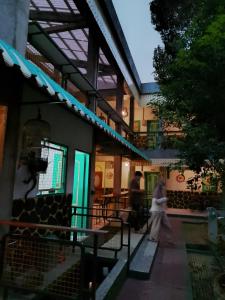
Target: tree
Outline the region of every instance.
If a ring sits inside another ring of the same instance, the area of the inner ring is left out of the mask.
[[[225,191],[225,166],[224,162],[225,154],[225,95],[224,91],[225,83],[225,11],[224,1],[220,0],[216,0],[192,1],[172,1],[172,6],[167,9],[166,5],[167,1],[161,0],[155,0],[151,3],[152,19],[153,23],[161,35],[164,43],[164,47],[159,47],[155,50],[154,59],[154,63],[156,74],[164,100],[155,103],[162,119],[168,124],[174,124],[181,128],[184,134],[183,139],[179,140],[177,146],[180,151],[182,160],[183,158],[190,168],[199,172],[200,168],[205,165],[216,170],[220,174],[223,185]],[[165,12],[165,19],[163,19],[163,12]],[[162,5],[161,9],[158,8]]]

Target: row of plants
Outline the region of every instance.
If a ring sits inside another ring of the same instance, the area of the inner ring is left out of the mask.
[[[213,254],[217,262],[218,267],[218,271],[216,272],[215,277],[213,283],[214,295],[216,300],[225,300],[225,219],[223,218],[218,221],[218,232],[217,239],[216,243],[210,243],[210,247]]]

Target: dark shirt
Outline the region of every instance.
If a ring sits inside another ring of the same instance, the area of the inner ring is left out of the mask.
[[[134,204],[140,204],[140,194],[141,196],[140,192],[139,192],[131,191],[135,189],[136,190],[140,190],[140,185],[139,180],[138,182],[136,178],[133,178],[130,183],[130,203],[133,207]]]

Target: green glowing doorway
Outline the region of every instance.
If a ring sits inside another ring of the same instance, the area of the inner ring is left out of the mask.
[[[74,173],[73,192],[72,205],[78,207],[77,210],[77,214],[86,214],[87,212],[88,203],[89,181],[89,174],[90,158],[89,154],[79,151],[75,151],[75,158]],[[73,216],[71,222],[72,220],[72,226],[74,226],[80,228],[86,228],[87,226],[87,217],[85,216]]]

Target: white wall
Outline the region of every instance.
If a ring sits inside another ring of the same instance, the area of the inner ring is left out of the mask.
[[[122,173],[121,184],[121,188],[126,189],[128,188],[130,179],[130,162],[122,162]]]
[[[57,143],[65,145],[68,147],[67,176],[66,192],[71,194],[73,186],[74,162],[74,154],[75,150],[85,151],[83,152],[91,153],[93,148],[92,142],[93,132],[93,127],[83,120],[63,107],[64,104],[43,104],[39,106],[41,110],[42,119],[47,121],[51,126],[51,141]],[[23,105],[20,120],[19,150],[18,157],[19,158],[21,148],[22,130],[24,124],[28,119],[37,118],[38,105]],[[14,190],[14,199],[16,198],[23,197],[25,193],[28,189],[28,185],[24,185],[22,182],[24,175],[25,177],[26,170],[22,169],[17,169],[16,174],[16,178]],[[23,101],[43,101],[49,99],[37,90],[33,90],[30,86],[26,85],[23,97]],[[36,195],[36,190],[33,190],[33,193],[29,194],[29,197]]]
[[[171,171],[168,178],[167,179],[165,175],[166,180],[166,184],[167,190],[185,191],[189,191],[189,189],[187,189],[187,186],[186,181],[190,178],[192,178],[195,174],[194,172],[190,170],[186,170],[184,171],[185,181],[181,183],[177,181],[176,177],[180,174],[179,171],[175,170],[174,170],[172,171]],[[141,171],[144,175],[144,172],[157,172],[160,174],[166,173],[158,166],[142,166],[144,167],[139,166],[134,169],[137,171]],[[144,177],[141,181],[140,185],[141,189],[144,189]]]
[[[136,121],[140,121],[140,131],[142,132],[146,132],[147,130],[147,120],[157,120],[157,118],[152,111],[153,110],[149,107],[141,107],[136,104],[138,103],[135,103],[135,109],[134,120]]]
[[[106,187],[105,186],[105,162],[101,161],[96,161],[95,164],[95,171],[98,172],[102,172],[102,188]]]
[[[113,188],[114,178],[114,169],[112,168],[106,168],[106,163],[107,161],[112,163],[112,167],[113,165],[113,158],[112,156],[110,157],[105,157],[106,160],[104,161],[96,161],[95,166],[95,171],[99,172],[98,171],[103,173],[102,186],[102,188]],[[121,186],[121,188],[127,189],[129,185],[130,175],[130,163],[128,162],[123,161],[122,164]]]
[[[169,177],[166,182],[167,190],[187,191],[191,191],[188,189],[187,190],[187,185],[186,181],[190,178],[194,176],[196,174],[193,171],[189,170],[185,170],[183,174],[185,178],[185,181],[183,182],[178,182],[176,178],[180,174],[179,171],[175,170],[173,171],[171,171]]]

